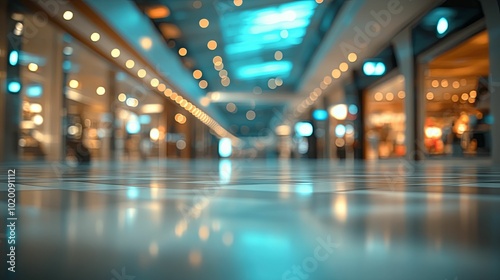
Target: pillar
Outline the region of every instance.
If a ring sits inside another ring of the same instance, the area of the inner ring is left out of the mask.
[[[490,78],[489,82],[490,90],[490,110],[494,120],[491,126],[492,138],[492,151],[491,155],[492,159],[495,164],[500,164],[500,52],[497,51],[500,49],[500,1],[496,0],[481,0],[486,20],[489,37],[489,49],[490,71]]]
[[[416,68],[414,55],[413,51],[412,34],[411,28],[406,28],[393,39],[393,43],[397,62],[399,69],[405,80],[405,88],[406,96],[404,105],[405,105],[406,126],[405,131],[406,158],[410,160],[421,160],[424,158],[423,154],[423,150],[419,148],[424,142],[425,105],[424,94],[418,94],[416,88]]]

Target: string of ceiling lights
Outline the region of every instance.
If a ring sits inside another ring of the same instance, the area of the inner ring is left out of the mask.
[[[239,139],[226,130],[221,125],[205,112],[189,101],[182,95],[169,86],[167,82],[153,71],[146,66],[140,64],[134,60],[132,55],[126,53],[118,48],[113,48],[109,51],[109,55],[113,58],[115,62],[126,67],[131,75],[136,76],[147,84],[151,85],[151,88],[173,101],[179,106],[191,114],[214,131],[216,135],[222,138],[230,138],[234,144],[239,143]],[[87,35],[87,38],[94,43],[98,44],[103,41],[103,38],[99,32],[94,32],[90,31]],[[67,22],[74,20],[75,14],[70,10],[63,10],[60,15]],[[104,48],[106,44],[102,43],[100,47]],[[144,42],[149,38],[143,38]],[[123,95],[118,97],[124,99]],[[150,38],[148,42],[152,42]]]
[[[337,68],[332,69],[331,74],[325,76],[323,80],[320,82],[319,86],[309,93],[309,96],[302,101],[295,109],[293,113],[294,117],[298,117],[305,112],[308,108],[314,104],[317,100],[331,84],[332,84],[333,80],[337,80],[341,78],[341,76],[349,70],[349,63],[355,63],[359,56],[355,53],[350,53],[347,57],[347,61],[341,62]]]

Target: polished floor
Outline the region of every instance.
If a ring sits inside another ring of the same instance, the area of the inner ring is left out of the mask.
[[[157,161],[126,163],[94,163],[89,166],[73,167],[61,164],[15,164],[17,187],[16,268],[15,279],[98,279],[133,280],[180,279],[241,280],[291,279],[437,279],[500,279],[500,168],[485,161],[428,161],[417,165],[403,160],[372,163],[351,162],[241,160],[201,161]],[[0,190],[2,221],[6,220],[7,199],[6,184],[2,183]],[[6,264],[6,234],[0,238],[2,248],[1,263]],[[13,276],[2,264],[1,280]],[[2,180],[6,183],[6,165],[2,167]]]

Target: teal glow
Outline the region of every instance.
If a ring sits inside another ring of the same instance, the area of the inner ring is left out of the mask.
[[[262,78],[270,76],[279,76],[284,78],[288,76],[292,68],[293,64],[289,61],[273,61],[259,64],[249,65],[239,68],[237,72],[238,79],[247,79]]]
[[[139,123],[143,125],[146,125],[151,123],[151,116],[149,115],[143,115],[139,116]]]
[[[363,66],[363,71],[365,75],[370,76],[380,76],[384,75],[386,71],[386,67],[384,63],[382,62],[365,62]]]
[[[138,188],[134,187],[130,187],[127,191],[127,197],[130,199],[134,199],[138,198],[139,194],[139,192]]]
[[[141,126],[138,120],[136,119],[131,119],[133,120],[129,120],[126,125],[126,129],[129,134],[136,134],[140,132],[141,128]]]
[[[11,66],[16,66],[18,64],[19,60],[19,53],[17,51],[13,50],[13,52],[12,50],[9,56],[9,62]]]
[[[221,25],[226,27],[222,30],[225,44],[225,51],[227,55],[232,56],[252,57],[257,59],[260,55],[266,52],[279,50],[282,51],[301,44],[309,26],[312,18],[318,5],[314,0],[301,0],[261,9],[246,10],[225,14],[221,21]],[[292,69],[292,65],[289,61],[281,64],[274,64],[263,57],[260,57],[262,64],[236,67],[237,76],[241,79],[266,78],[273,77],[288,77]],[[281,34],[286,30],[287,36]]]
[[[447,19],[443,17],[439,19],[436,27],[437,33],[440,35],[442,35],[447,32],[449,27],[449,23]]]
[[[315,120],[322,121],[326,120],[328,117],[328,112],[326,110],[322,110],[318,109],[313,112],[313,117]]]
[[[227,158],[231,156],[232,152],[232,144],[231,139],[227,138],[221,138],[219,142],[219,153],[220,157],[225,158]]]
[[[21,89],[21,84],[19,82],[15,81],[11,81],[10,83],[9,81],[8,87],[8,91],[12,93],[19,93]]]
[[[38,98],[42,96],[43,92],[43,90],[42,85],[38,84],[34,84],[26,87],[26,93],[27,97],[34,98]]]
[[[298,137],[308,137],[312,135],[313,133],[313,127],[311,123],[305,122],[297,122],[295,126],[295,131]]]

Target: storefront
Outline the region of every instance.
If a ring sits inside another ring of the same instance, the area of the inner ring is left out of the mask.
[[[404,76],[397,75],[369,88],[364,93],[364,112],[365,120],[364,124],[365,138],[365,155],[366,159],[376,159],[400,157],[404,156],[406,151],[405,142],[406,117],[405,113],[404,102],[405,97]]]
[[[128,74],[126,70],[100,54],[98,49],[71,36],[57,25],[53,24],[45,17],[42,23],[40,12],[34,13],[20,5],[11,7],[9,22],[12,27],[8,59],[9,98],[8,103],[12,114],[20,116],[13,129],[17,148],[16,152],[20,160],[57,160],[64,159],[69,163],[79,161],[116,159],[121,160],[134,160],[168,156],[172,157],[189,158],[193,152],[190,144],[195,137],[200,138],[195,149],[205,152],[209,149],[211,137],[196,135],[194,131],[197,127],[201,134],[210,135],[208,129],[179,107],[187,104],[178,104],[175,93],[157,80],[146,83]],[[111,53],[112,57],[119,56],[119,50],[116,54]]]
[[[429,155],[468,156],[489,156],[492,147],[490,128],[492,121],[490,113],[490,94],[488,88],[489,64],[489,43],[487,31],[482,31],[440,54],[424,65],[425,70],[424,91],[426,100],[425,131],[425,144],[426,151]]]

